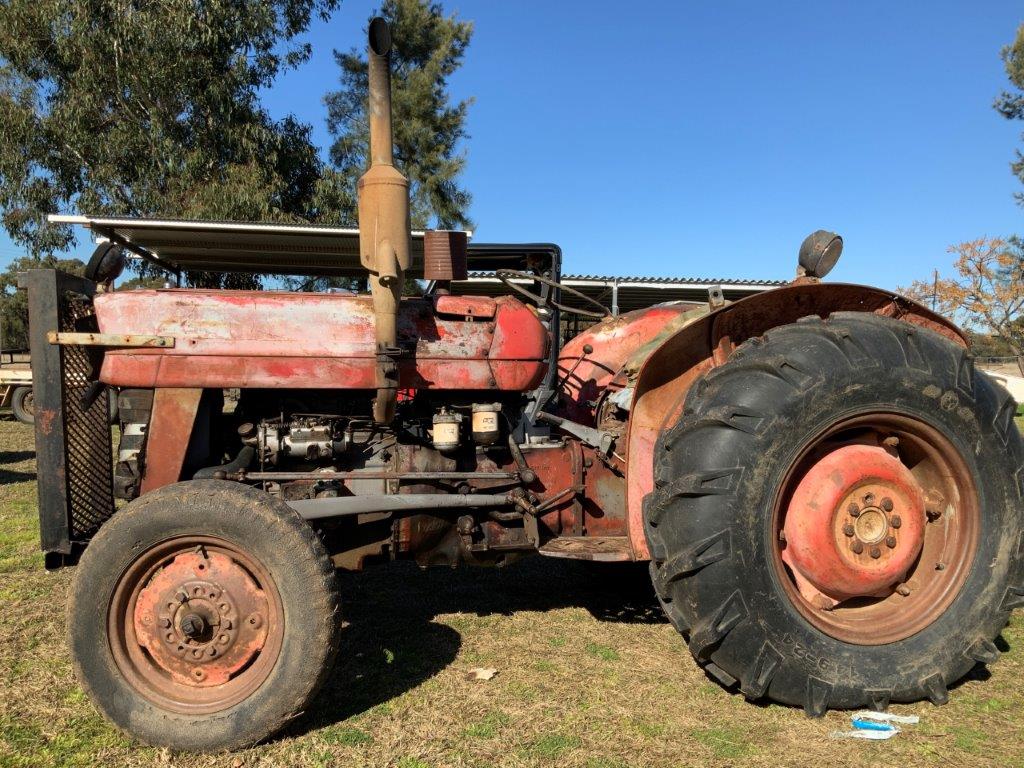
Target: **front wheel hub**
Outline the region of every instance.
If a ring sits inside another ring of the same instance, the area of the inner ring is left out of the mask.
[[[901,461],[881,447],[857,444],[839,447],[823,455],[807,468],[790,498],[785,516],[783,560],[792,571],[798,589],[805,598],[825,608],[854,597],[877,597],[891,594],[915,563],[923,548],[926,520],[924,492],[912,473]]]
[[[261,617],[268,614],[268,598],[247,570],[226,554],[198,549],[179,554],[157,574],[139,594],[133,615],[135,635],[155,665],[177,682],[202,687],[222,685],[246,668],[263,649],[267,639],[267,629]]]

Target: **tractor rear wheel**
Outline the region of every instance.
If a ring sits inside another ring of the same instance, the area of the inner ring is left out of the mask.
[[[265,739],[305,709],[329,673],[340,639],[339,605],[333,566],[319,538],[289,506],[255,489],[212,479],[167,485],[132,502],[106,522],[84,553],[77,569],[68,610],[69,643],[78,679],[97,707],[119,728],[147,743],[182,750],[210,751],[238,748]]]
[[[1013,399],[974,368],[970,353],[933,332],[872,314],[840,313],[824,321],[816,317],[773,330],[740,346],[726,363],[710,372],[689,391],[680,421],[659,439],[654,491],[645,499],[645,530],[651,550],[653,583],[668,617],[688,639],[690,651],[711,677],[753,699],[764,697],[821,715],[829,708],[884,707],[891,701],[947,701],[947,687],[977,664],[994,662],[1000,653],[994,641],[1014,608],[1024,606],[1024,447],[1014,423]]]
[[[12,394],[11,404],[12,412],[16,419],[20,422],[26,424],[34,424],[34,399],[32,387],[28,386],[21,386],[16,388]]]

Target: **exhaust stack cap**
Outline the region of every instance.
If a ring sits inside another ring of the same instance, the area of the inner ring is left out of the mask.
[[[809,235],[802,243],[799,253],[799,267],[798,274],[813,278],[823,278],[833,269],[840,257],[843,247],[842,237],[835,233],[823,230],[818,230]]]
[[[386,20],[380,17],[375,17],[370,22],[368,34],[368,41],[370,49],[376,56],[384,56],[388,55],[391,49],[392,43],[390,28]]]

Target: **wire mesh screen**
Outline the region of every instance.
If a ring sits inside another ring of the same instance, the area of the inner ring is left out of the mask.
[[[65,465],[71,541],[86,541],[114,511],[112,480],[112,446],[108,394],[97,382],[102,355],[96,348],[80,346],[61,346],[62,399],[65,433]],[[58,319],[61,332],[99,332],[91,300],[86,296],[70,291],[63,291],[59,299]]]

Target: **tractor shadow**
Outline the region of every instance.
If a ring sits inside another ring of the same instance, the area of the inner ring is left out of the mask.
[[[8,468],[11,465],[15,465],[35,458],[35,451],[18,450],[14,451],[0,451],[0,485],[28,481],[34,481],[37,474],[33,471],[27,472]]]
[[[462,567],[458,569],[433,568],[422,571],[410,562],[399,562],[341,576],[344,626],[340,654],[334,670],[308,712],[288,729],[288,735],[298,735],[334,724],[376,707],[423,683],[449,666],[456,659],[463,641],[458,631],[433,619],[444,614],[511,615],[519,611],[546,611],[573,607],[584,608],[601,621],[650,624],[666,622],[654,595],[645,564],[593,564],[534,556],[500,569]]]

